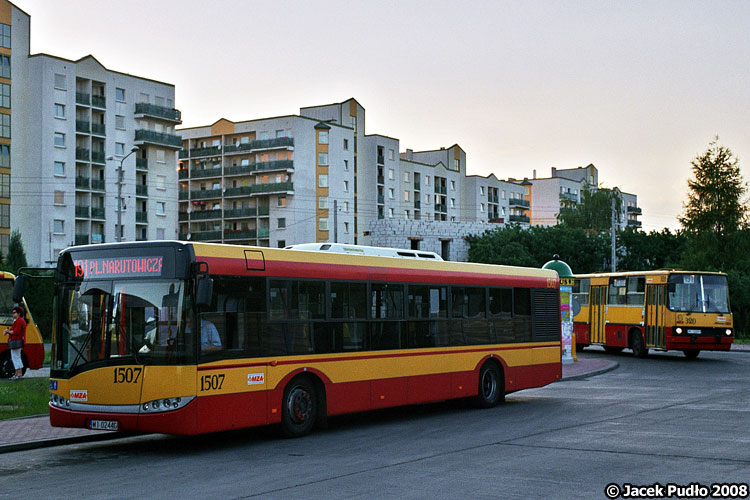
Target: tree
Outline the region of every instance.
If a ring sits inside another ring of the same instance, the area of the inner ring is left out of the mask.
[[[743,198],[748,189],[742,178],[738,159],[729,148],[718,144],[718,135],[709,145],[708,149],[691,162],[693,178],[688,180],[688,200],[684,206],[684,213],[679,220],[684,229],[694,235],[702,233],[711,233],[721,240],[728,235],[741,229],[747,225],[748,217],[748,203]]]
[[[7,255],[6,265],[10,272],[17,273],[18,269],[24,267],[28,266],[22,241],[20,230],[14,230],[11,235],[9,243],[8,256]]]
[[[618,232],[617,238],[618,242],[618,271],[639,271],[668,268],[676,268],[680,266],[686,243],[686,237],[684,232],[673,233],[666,227],[661,232],[655,231],[646,233],[628,226],[625,230]]]
[[[608,189],[599,189],[593,192],[586,184],[581,191],[581,202],[562,205],[558,218],[560,223],[573,228],[578,228],[599,231],[607,231],[611,229],[612,198],[616,201],[615,205],[618,215],[621,205],[621,198],[618,192]]]

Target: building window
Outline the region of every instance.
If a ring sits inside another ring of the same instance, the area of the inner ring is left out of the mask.
[[[388,210],[389,214],[389,217],[392,218],[393,218],[394,214],[394,210],[393,208],[389,208]]]
[[[329,198],[323,196],[318,199],[318,208],[321,209],[328,209],[329,207]]]
[[[458,159],[454,159],[454,170],[460,170],[460,160]]]
[[[54,106],[54,116],[57,118],[65,118],[65,105],[57,103],[55,103]]]
[[[56,234],[64,234],[64,220],[56,219],[53,222],[53,233]]]
[[[55,132],[54,135],[54,145],[57,147],[65,147],[65,134],[63,133]]]
[[[480,195],[484,196],[483,195],[485,194],[484,189],[484,187],[482,186],[480,186]]]
[[[63,74],[55,74],[54,77],[54,87],[57,89],[66,90],[66,76]]]
[[[286,246],[286,241],[284,240],[278,240],[277,243],[277,247],[280,248],[285,248]]]
[[[0,55],[0,77],[7,78],[11,78],[11,63],[10,56],[6,55]]]
[[[166,211],[165,208],[166,203],[164,202],[158,202],[156,203],[157,215],[165,215]]]
[[[328,175],[326,174],[321,174],[319,175],[318,176],[318,187],[324,188],[328,187]]]
[[[7,84],[0,84],[0,107],[7,108],[11,108],[11,86]]]
[[[389,149],[388,152],[388,156],[389,160],[394,160],[395,156],[395,153],[393,149]]]
[[[11,48],[11,26],[7,24],[0,24],[0,46],[7,48]]]
[[[344,160],[344,170],[347,171],[349,170],[349,167],[348,160]]]
[[[394,190],[393,188],[389,188],[389,199],[394,199]]]
[[[281,138],[285,137],[285,131],[282,129],[275,131],[276,138]]]
[[[425,185],[428,186],[430,185],[430,176],[424,176],[425,181]]]
[[[282,207],[286,207],[286,201],[287,201],[285,196],[279,196],[277,200],[277,206]]]
[[[11,116],[8,114],[0,114],[0,137],[11,138]]]
[[[321,130],[318,134],[318,144],[328,144],[329,142],[328,131]]]
[[[54,191],[54,199],[53,203],[56,205],[64,205],[64,191],[56,191],[58,190]]]
[[[391,180],[393,180],[395,177],[394,169],[389,169],[388,178]]]
[[[277,221],[277,226],[279,229],[283,229],[286,228],[286,219],[284,218],[278,218]]]
[[[10,205],[2,204],[4,205],[0,205],[0,227],[5,228],[10,228]]]
[[[156,161],[159,163],[165,163],[165,151],[163,150],[156,150]]]
[[[349,190],[349,183],[348,181],[344,181],[344,192],[348,192]]]
[[[344,150],[348,150],[349,148],[349,143],[348,139],[343,139],[343,148]]]
[[[166,189],[166,176],[162,175],[157,175],[156,178],[156,189],[161,191],[165,191]]]
[[[328,218],[323,218],[319,219],[319,230],[322,231],[328,231]]]
[[[409,191],[404,191],[404,201],[409,201],[410,193]]]
[[[3,143],[0,147],[0,167],[9,168],[11,167],[10,158],[10,145],[4,145]]]
[[[120,88],[116,88],[116,101],[121,102],[125,102],[125,89]]]
[[[124,143],[116,142],[115,145],[115,154],[121,156],[125,155],[125,145]]]
[[[54,175],[57,176],[65,176],[65,162],[55,161],[54,164]]]
[[[450,181],[450,186],[452,191],[455,191],[455,181],[453,180]]]
[[[163,228],[157,228],[156,233],[156,239],[159,240],[164,240],[165,238],[165,229]]]
[[[404,181],[404,182],[408,183],[409,181],[409,172],[404,172],[404,177],[403,175]]]
[[[456,199],[452,198],[450,200],[450,206],[451,208],[455,208],[455,200]]]
[[[124,130],[125,128],[125,117],[121,115],[116,115],[115,118],[115,128],[117,129]]]
[[[503,190],[502,189],[501,194],[502,199],[506,199],[506,192],[507,191]]]
[[[325,166],[329,165],[328,164],[328,153],[319,153],[318,156],[318,165]]]
[[[0,198],[10,198],[10,175],[6,174],[0,174]]]
[[[483,213],[484,213],[485,209],[485,207],[484,203],[480,203],[480,212]]]
[[[343,223],[344,229],[344,233],[347,234],[349,233],[349,222],[345,222]]]

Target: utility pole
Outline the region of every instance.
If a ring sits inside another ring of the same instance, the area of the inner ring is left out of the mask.
[[[139,150],[138,146],[133,146],[130,152],[121,159],[119,161],[119,166],[117,169],[117,200],[116,204],[117,216],[117,225],[115,229],[115,238],[118,243],[122,240],[122,212],[123,208],[122,197],[123,171],[123,164],[125,159]],[[114,156],[108,156],[106,160],[114,160]]]
[[[334,243],[337,243],[338,226],[337,221],[338,212],[337,201],[338,200],[334,199]]]
[[[611,214],[611,272],[616,272],[616,228],[617,218],[616,205],[618,198],[619,191],[617,187],[612,189]]]

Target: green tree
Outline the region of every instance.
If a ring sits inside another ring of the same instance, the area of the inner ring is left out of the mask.
[[[577,228],[600,231],[607,231],[611,229],[612,198],[616,200],[615,207],[619,214],[621,203],[621,196],[614,190],[600,188],[593,192],[587,185],[581,191],[581,199],[580,203],[564,203],[557,218],[560,223],[573,228]]]
[[[8,256],[7,255],[6,265],[10,272],[17,273],[18,269],[24,267],[28,266],[24,248],[22,241],[20,230],[14,230],[11,235],[9,243]]]
[[[686,244],[686,237],[684,232],[678,232],[672,233],[667,227],[660,231],[654,231],[647,233],[635,229],[629,226],[617,234],[618,248],[618,271],[638,271],[680,267]]]

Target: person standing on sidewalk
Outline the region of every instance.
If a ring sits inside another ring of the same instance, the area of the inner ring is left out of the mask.
[[[15,374],[10,380],[16,380],[23,377],[23,363],[21,354],[23,346],[25,342],[25,337],[26,323],[24,319],[24,309],[20,306],[16,306],[12,308],[12,315],[14,319],[12,326],[4,331],[4,334],[9,336],[8,342],[8,346],[11,352],[11,357],[15,370]]]

